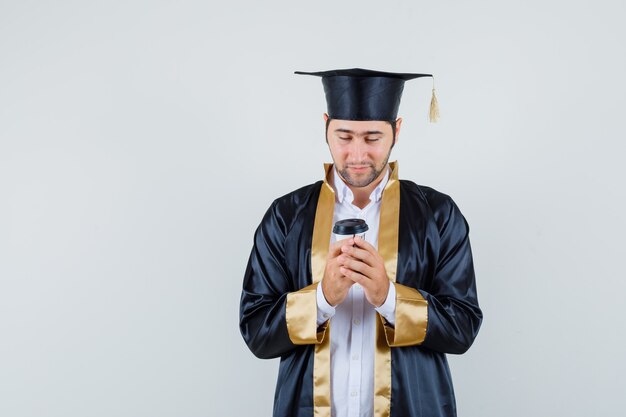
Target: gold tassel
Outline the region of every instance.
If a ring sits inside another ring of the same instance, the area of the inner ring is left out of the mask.
[[[429,117],[429,121],[432,123],[436,123],[438,120],[440,115],[439,111],[439,107],[437,98],[435,94],[435,90],[434,85],[432,89],[432,94],[430,106]]]

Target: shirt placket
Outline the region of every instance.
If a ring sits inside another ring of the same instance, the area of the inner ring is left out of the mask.
[[[351,328],[350,358],[349,373],[349,400],[348,415],[351,417],[360,417],[361,393],[361,386],[362,380],[361,376],[362,364],[363,329],[364,301],[364,294],[361,286],[355,283],[351,288],[352,305]],[[365,217],[365,210],[359,210],[352,206],[355,213],[355,217],[362,219]]]
[[[352,312],[350,353],[349,380],[349,401],[348,414],[352,417],[360,417],[361,375],[361,364],[363,336],[363,310],[364,304],[362,287],[354,285],[351,290],[352,296]]]

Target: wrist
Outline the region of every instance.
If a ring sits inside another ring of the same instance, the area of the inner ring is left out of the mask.
[[[376,308],[379,308],[383,306],[387,300],[389,293],[389,289],[390,285],[389,281],[387,281],[386,286],[386,288],[383,294],[379,300],[377,300],[377,302],[375,305]]]
[[[334,307],[335,307],[337,303],[332,298],[327,295],[328,292],[325,285],[324,284],[324,280],[322,280],[322,285],[321,287],[322,291],[322,295],[329,306]]]

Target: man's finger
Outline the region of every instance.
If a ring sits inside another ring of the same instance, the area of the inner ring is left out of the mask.
[[[371,253],[377,253],[377,252],[376,248],[360,236],[355,236],[354,239],[354,245]]]
[[[343,267],[339,269],[343,275],[347,278],[355,283],[359,284],[363,287],[367,289],[372,285],[372,281],[368,278],[361,274],[352,270]]]
[[[352,237],[344,239],[335,242],[330,245],[329,248],[328,256],[330,257],[334,257],[338,256],[341,252],[341,248],[346,245],[351,245],[354,243]]]
[[[356,259],[351,258],[347,258],[342,264],[343,267],[355,272],[357,272],[363,275],[370,280],[373,275],[374,270],[366,263]]]
[[[346,246],[341,247],[342,252],[354,258],[362,261],[370,266],[374,266],[375,259],[373,254],[367,250],[356,247]]]

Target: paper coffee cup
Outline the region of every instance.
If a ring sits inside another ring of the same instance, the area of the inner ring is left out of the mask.
[[[333,232],[335,235],[337,241],[350,237],[359,236],[364,239],[365,237],[365,233],[370,229],[365,221],[366,220],[353,218],[351,219],[347,219],[341,220],[336,222],[333,228]]]

